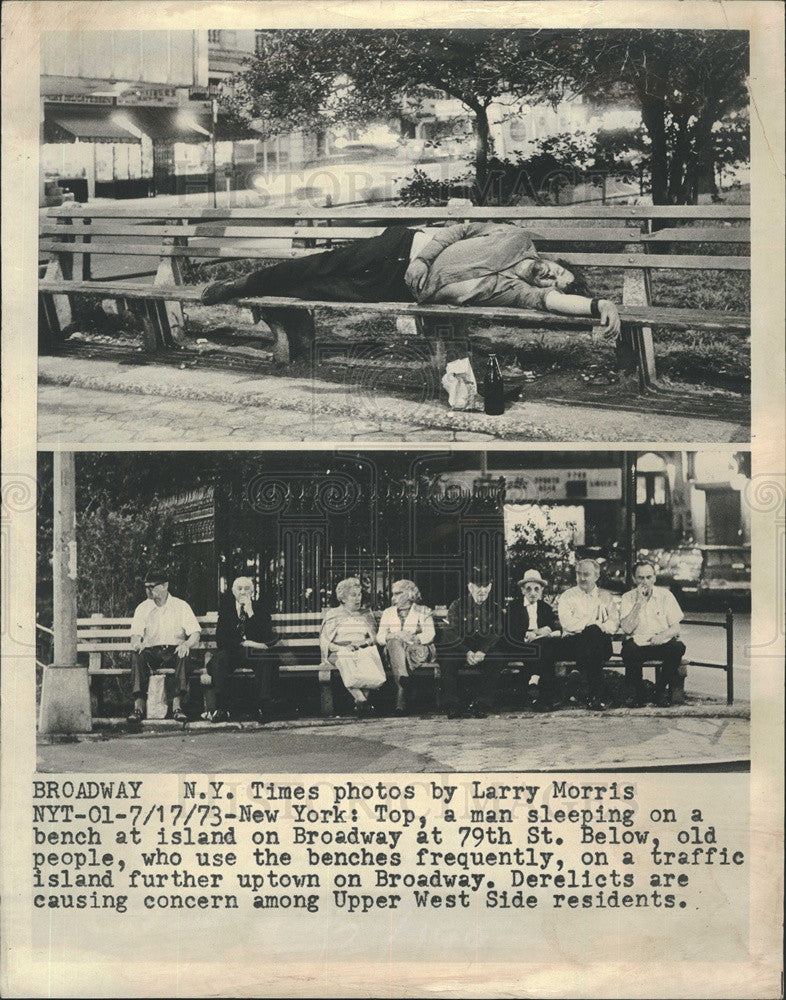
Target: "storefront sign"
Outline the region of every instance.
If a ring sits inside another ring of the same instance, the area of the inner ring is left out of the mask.
[[[541,500],[620,500],[622,495],[622,485],[621,470],[617,468],[603,469],[545,469],[533,470],[520,473],[504,473],[506,484],[506,503],[517,503]]]
[[[492,481],[498,482],[500,478],[505,481],[505,502],[510,504],[540,501],[620,500],[622,496],[622,474],[620,468],[607,468],[593,469],[573,468],[569,469],[539,469],[520,472],[490,470],[489,475]],[[483,491],[487,481],[470,472],[445,474],[440,479],[446,489],[458,488],[469,493],[477,494]]]

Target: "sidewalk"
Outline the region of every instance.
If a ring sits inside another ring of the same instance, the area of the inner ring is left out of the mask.
[[[338,773],[604,771],[689,768],[746,770],[750,761],[748,708],[705,702],[683,707],[613,710],[603,714],[584,710],[564,710],[544,715],[527,712],[504,713],[484,719],[449,720],[440,716],[393,718],[360,721],[338,718],[275,723],[264,726],[254,723],[232,723],[215,726],[199,722],[182,727],[173,722],[147,723],[142,734],[132,735],[109,729],[80,738],[39,737],[38,772],[148,773]]]
[[[259,439],[287,441],[550,441],[684,441],[722,443],[748,439],[748,430],[735,422],[630,410],[613,410],[536,400],[514,402],[502,417],[450,411],[445,399],[417,401],[399,398],[369,386],[312,379],[308,377],[262,376],[189,367],[131,366],[115,361],[61,357],[39,358],[39,445],[43,448],[64,442],[156,444],[187,440],[217,443],[256,443]]]

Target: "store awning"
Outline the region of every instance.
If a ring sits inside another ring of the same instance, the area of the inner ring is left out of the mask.
[[[113,113],[116,109],[110,106],[104,107],[87,107],[77,110],[65,110],[55,107],[46,107],[44,123],[44,143],[69,143],[78,140],[88,142],[110,142],[139,143],[140,139],[114,120]]]
[[[201,106],[194,107],[187,104],[180,107],[123,106],[122,110],[131,120],[139,130],[147,135],[155,142],[171,142],[202,143],[208,141],[212,128],[212,115]],[[236,124],[219,113],[216,129],[216,139],[220,141],[259,138],[258,133]]]

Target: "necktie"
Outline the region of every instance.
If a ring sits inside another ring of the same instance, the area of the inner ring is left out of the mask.
[[[241,640],[246,640],[246,627],[249,615],[248,617],[245,605],[241,605],[238,617],[239,621],[239,628]]]

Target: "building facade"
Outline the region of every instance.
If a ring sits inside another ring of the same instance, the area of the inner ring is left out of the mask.
[[[413,578],[431,606],[446,606],[464,587],[472,565],[487,565],[501,593],[512,595],[525,568],[538,568],[551,581],[554,594],[571,583],[575,559],[587,555],[600,561],[605,585],[620,593],[627,586],[636,557],[653,559],[663,582],[686,594],[744,596],[750,580],[749,453],[719,452],[497,452],[487,457],[476,452],[428,456],[369,453],[341,456],[298,455],[296,468],[291,457],[251,457],[210,486],[165,501],[176,522],[175,564],[178,592],[188,593],[202,612],[215,609],[217,599],[237,575],[251,575],[282,611],[319,611],[331,603],[336,582],[347,576],[360,576],[370,603],[379,608],[388,604],[391,582],[398,577]]]

